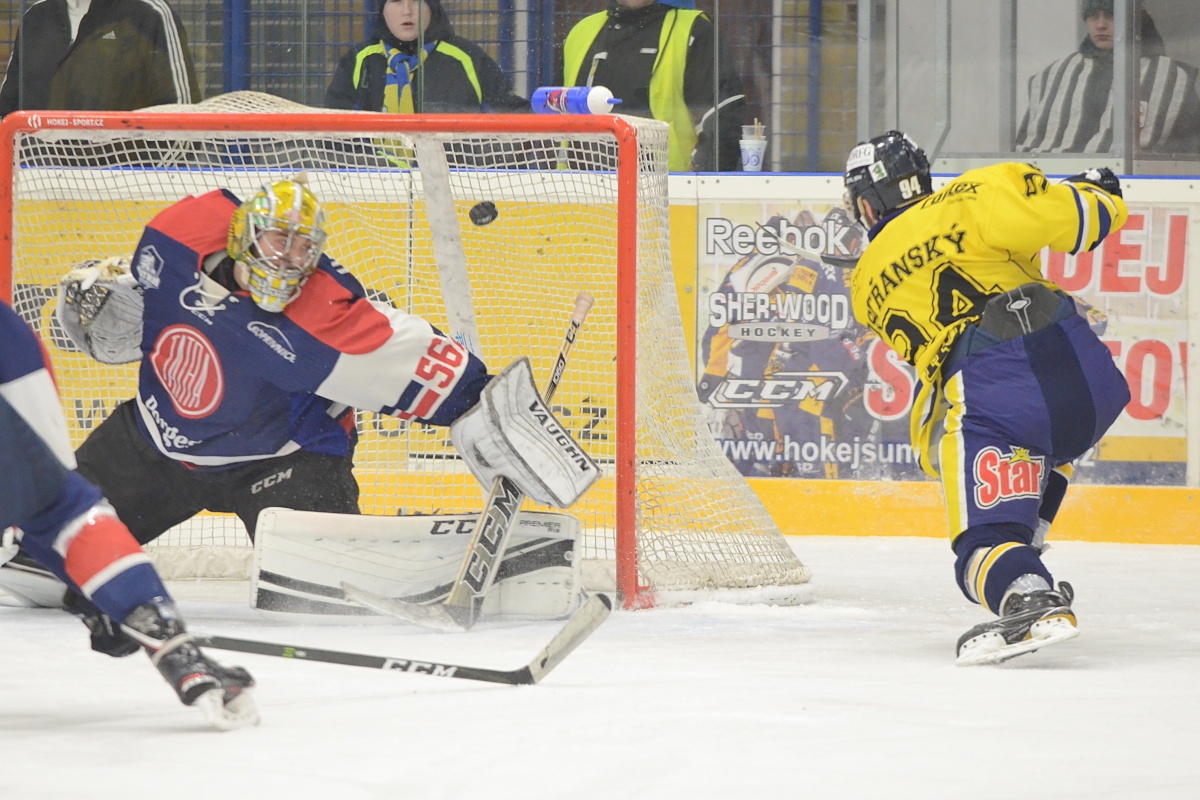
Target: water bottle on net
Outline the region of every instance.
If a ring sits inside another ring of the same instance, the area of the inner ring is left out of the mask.
[[[541,87],[535,90],[531,99],[531,104],[534,111],[541,114],[611,114],[614,106],[622,101],[614,98],[610,90],[604,86],[581,87]]]

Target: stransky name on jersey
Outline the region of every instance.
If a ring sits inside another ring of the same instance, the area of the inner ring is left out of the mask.
[[[954,247],[953,253],[962,254],[966,252],[962,242],[968,233],[954,225],[949,231],[936,235],[923,242],[913,246],[881,270],[878,275],[870,278],[867,303],[868,323],[873,326],[877,324],[881,308],[891,293],[901,285],[914,272],[941,260],[951,253],[948,246]]]
[[[982,509],[990,508],[1001,502],[1022,498],[1039,497],[1046,460],[1041,456],[1031,456],[1027,449],[1016,447],[1005,454],[998,448],[993,446],[982,449],[975,457],[973,467],[975,485],[974,496],[976,505]]]

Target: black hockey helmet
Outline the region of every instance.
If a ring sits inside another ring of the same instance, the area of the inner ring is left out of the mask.
[[[846,192],[846,204],[858,221],[862,223],[858,200],[864,198],[881,217],[933,192],[929,161],[923,150],[904,133],[892,130],[856,146],[849,155],[844,176]]]

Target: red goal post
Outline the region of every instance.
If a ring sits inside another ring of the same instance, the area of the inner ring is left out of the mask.
[[[619,116],[522,115],[412,116],[321,111],[258,93],[238,92],[198,104],[124,113],[17,112],[0,122],[0,293],[42,334],[56,368],[74,444],[136,388],[136,365],[107,366],[76,351],[53,320],[54,288],[62,275],[84,259],[131,254],[142,228],[156,212],[186,195],[223,187],[244,198],[262,184],[304,170],[330,216],[327,252],[357,276],[374,299],[420,314],[443,329],[455,329],[436,264],[433,217],[440,197],[454,216],[484,358],[494,371],[522,354],[530,357],[540,384],[548,378],[564,321],[579,290],[597,297],[554,402],[556,410],[607,475],[571,512],[582,520],[584,581],[593,588],[618,588],[626,608],[715,596],[756,601],[795,602],[809,576],[760,502],[710,437],[697,397],[670,267],[665,124]],[[444,431],[359,412],[360,444],[355,458],[364,514],[459,513],[479,510],[483,493],[453,452]],[[148,548],[169,576],[211,573],[214,567],[168,567],[179,552],[207,561],[219,552],[249,553],[243,527],[228,515],[202,515]],[[500,214],[492,223],[472,224],[468,211],[483,199],[494,202]],[[445,152],[448,170],[422,169],[418,152]]]

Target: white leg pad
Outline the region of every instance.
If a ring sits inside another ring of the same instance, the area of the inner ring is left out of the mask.
[[[478,514],[415,516],[358,516],[268,508],[260,514],[256,536],[250,605],[265,613],[283,615],[293,620],[304,614],[311,621],[344,622],[347,616],[374,616],[367,609],[346,599],[340,587],[343,581],[376,593],[420,603],[442,602],[456,578]],[[572,516],[554,513],[522,512],[493,586],[481,610],[485,616],[527,619],[559,619],[572,613],[582,600],[580,561],[575,555],[580,523]]]

